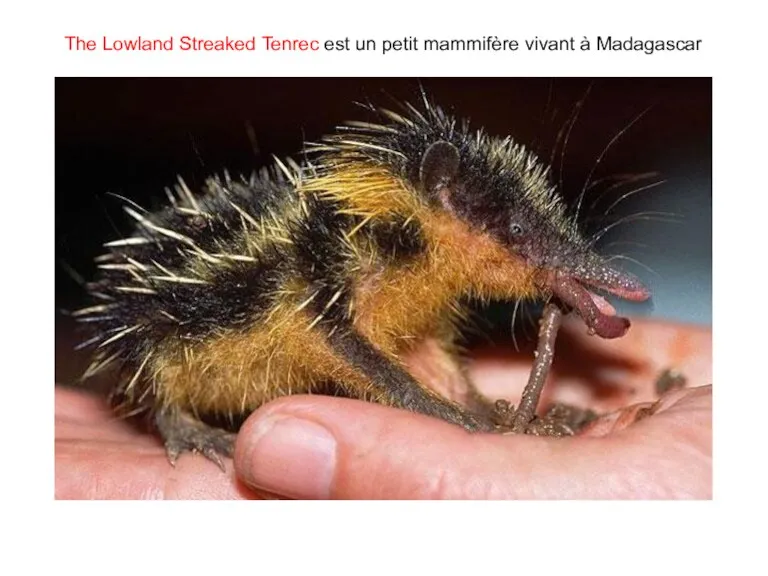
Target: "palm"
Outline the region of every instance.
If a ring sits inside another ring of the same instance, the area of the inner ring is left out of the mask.
[[[225,461],[226,473],[201,457],[182,457],[175,468],[170,466],[161,443],[156,439],[125,421],[115,418],[103,400],[83,392],[57,387],[56,394],[56,498],[87,498],[132,499],[242,498],[253,496],[247,488],[237,483],[233,472],[231,460]]]
[[[659,400],[654,389],[655,375],[668,366],[681,366],[693,387],[711,381],[711,337],[709,331],[645,322],[617,342],[583,337],[583,327],[566,327],[558,344],[552,385],[547,388],[543,402],[560,401],[608,413],[576,438],[562,439],[484,435],[470,436],[443,422],[387,408],[336,398],[305,397],[281,400],[265,410],[303,410],[307,404],[321,418],[324,413],[337,431],[340,472],[332,496],[365,498],[484,497],[588,497],[707,497],[711,495],[711,386],[673,391]],[[62,498],[252,498],[258,495],[236,479],[231,460],[225,460],[226,474],[201,456],[182,456],[174,469],[169,465],[160,441],[115,418],[100,399],[67,389],[56,389],[56,496]],[[498,351],[478,354],[470,365],[470,374],[483,393],[492,398],[514,396],[516,388],[522,388],[531,361]],[[248,463],[241,460],[237,469],[248,479]],[[250,432],[248,423],[238,443],[247,444]],[[461,400],[460,390],[443,390],[447,394]],[[436,474],[454,481],[429,482]]]

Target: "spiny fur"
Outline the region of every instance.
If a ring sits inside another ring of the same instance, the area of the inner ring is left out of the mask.
[[[566,206],[550,179],[549,168],[540,162],[536,155],[510,137],[501,138],[489,136],[483,129],[472,131],[468,121],[458,121],[425,99],[423,112],[407,103],[405,116],[386,109],[370,107],[372,111],[389,124],[350,122],[339,128],[339,133],[326,138],[323,143],[310,146],[309,151],[329,154],[324,161],[315,167],[317,174],[327,180],[311,185],[312,189],[321,190],[330,183],[339,183],[334,189],[325,189],[325,193],[333,195],[350,204],[352,210],[365,216],[375,216],[385,210],[406,209],[418,194],[418,163],[431,143],[442,140],[454,144],[460,152],[463,165],[470,169],[464,176],[475,181],[475,189],[485,193],[476,195],[475,202],[493,207],[501,201],[515,201],[533,208],[572,242],[582,242],[575,219],[568,216]],[[393,202],[391,188],[380,185],[379,174],[398,178],[401,182],[411,184],[411,189]],[[349,177],[362,176],[364,181],[371,181],[370,188],[352,187],[337,178],[342,174]],[[499,195],[499,191],[514,189],[514,197]],[[428,202],[434,199],[422,196],[421,200]]]
[[[84,344],[96,350],[86,378],[116,366],[121,374],[114,396],[132,408],[154,409],[175,406],[196,414],[243,416],[275,396],[322,389],[331,383],[351,395],[390,404],[397,402],[384,381],[373,381],[359,363],[377,352],[392,364],[392,375],[403,367],[403,357],[422,342],[434,338],[449,352],[464,313],[458,301],[465,296],[518,300],[545,295],[535,281],[536,270],[503,247],[510,209],[528,225],[545,228],[537,242],[543,245],[555,238],[576,251],[586,246],[549,178],[548,171],[533,154],[510,138],[494,138],[451,117],[424,98],[422,110],[407,104],[402,114],[372,107],[381,123],[350,122],[319,143],[308,145],[304,164],[276,160],[274,166],[247,179],[211,178],[197,195],[180,180],[174,191],[167,191],[170,206],[153,214],[129,205],[124,209],[137,225],[132,236],[105,244],[109,251],[97,259],[101,275],[89,288],[94,302],[74,314],[96,331]],[[420,162],[434,142],[448,142],[458,151],[465,194],[456,213],[447,212],[439,196],[421,186]],[[372,348],[346,337],[358,333]]]

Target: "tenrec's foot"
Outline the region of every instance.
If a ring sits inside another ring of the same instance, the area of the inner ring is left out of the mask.
[[[173,466],[179,456],[184,452],[200,453],[224,470],[224,466],[221,457],[229,457],[233,456],[235,435],[222,429],[211,426],[201,421],[190,414],[178,409],[165,409],[155,414],[155,423],[160,434],[163,439],[169,461]]]

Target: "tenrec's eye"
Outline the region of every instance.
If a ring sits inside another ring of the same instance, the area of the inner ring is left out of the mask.
[[[510,232],[513,236],[517,237],[523,234],[523,230],[522,226],[516,223],[512,223],[510,226]]]

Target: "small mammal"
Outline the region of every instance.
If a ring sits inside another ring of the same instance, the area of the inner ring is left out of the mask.
[[[549,176],[548,169],[534,154],[510,138],[495,138],[451,117],[424,96],[419,106],[405,104],[403,113],[371,107],[379,123],[350,122],[307,150],[302,164],[280,161],[247,179],[211,178],[199,195],[180,182],[163,210],[151,213],[129,203],[124,209],[135,221],[134,235],[107,243],[108,252],[97,259],[101,274],[88,288],[94,302],[72,314],[95,331],[87,343],[95,352],[86,377],[116,366],[120,375],[112,395],[116,405],[147,412],[164,442],[171,463],[184,451],[198,451],[216,462],[233,451],[233,431],[211,424],[209,418],[233,423],[277,396],[335,388],[347,395],[432,415],[476,432],[497,430],[495,420],[444,399],[407,370],[402,358],[422,346],[431,345],[447,378],[462,374],[453,345],[463,316],[460,300],[467,296],[485,299],[555,299],[581,315],[590,332],[604,338],[622,337],[630,325],[594,289],[632,300],[645,300],[650,294],[636,277],[609,266],[585,239]]]

